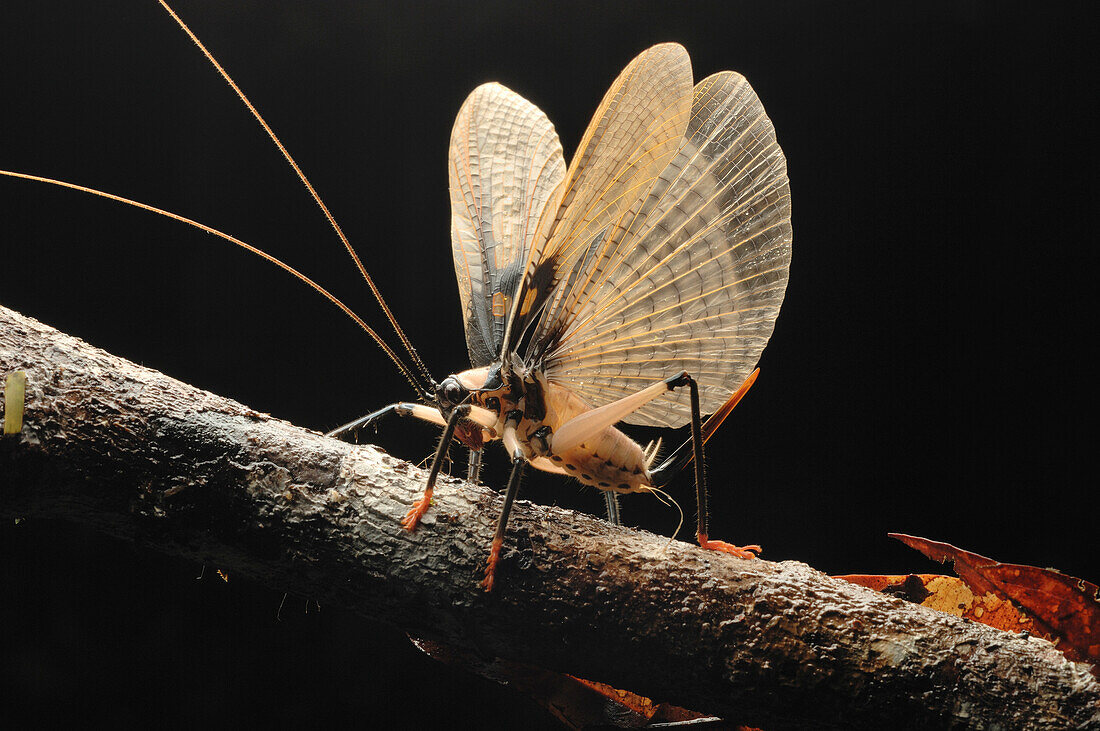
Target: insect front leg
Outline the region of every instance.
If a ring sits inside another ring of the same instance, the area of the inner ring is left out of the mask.
[[[512,457],[512,468],[505,492],[504,503],[498,521],[484,577],[479,585],[488,593],[492,590],[495,580],[495,572],[499,561],[508,520],[522,477],[527,461],[516,437],[515,430],[523,415],[521,411],[513,411],[508,414],[505,422],[503,440]]]
[[[402,525],[406,530],[411,531],[416,527],[431,503],[435,484],[444,458],[448,450],[458,423],[469,410],[468,407],[456,407],[445,422],[445,428],[434,457],[432,461],[425,490],[420,500],[412,506],[402,521]]]
[[[403,402],[399,402],[385,407],[346,424],[326,434],[326,436],[341,438],[375,422],[392,413],[401,416],[411,416],[446,427],[432,462],[428,481],[423,496],[410,509],[402,521],[403,527],[410,531],[414,529],[430,505],[436,480],[444,457],[454,435],[454,431],[460,419],[470,410],[470,406],[455,408],[448,419],[444,419],[439,410],[425,405]]]
[[[415,403],[399,402],[378,410],[329,432],[326,436],[340,438],[372,424],[391,413],[401,416],[412,416],[444,427],[444,431],[430,467],[429,476],[423,496],[410,509],[402,521],[403,527],[410,531],[416,527],[431,503],[435,483],[459,422],[465,418],[484,428],[490,428],[495,422],[495,414],[484,409],[466,404],[455,407],[446,420],[437,408]],[[476,477],[477,471],[472,467],[480,465],[480,459],[475,459],[474,455],[480,456],[480,452],[471,450],[471,471]]]
[[[326,436],[343,439],[347,436],[375,423],[391,413],[401,416],[412,416],[444,427],[447,422],[437,409],[420,404],[404,402],[397,402],[341,426],[327,433]]]
[[[478,584],[487,592],[491,591],[495,581],[495,572],[499,561],[508,520],[513,503],[517,494],[527,460],[520,453],[512,457],[512,468],[506,488],[503,507],[499,518],[483,580]]]
[[[436,456],[432,457],[431,466],[428,472],[428,483],[423,490],[423,496],[410,508],[401,524],[408,531],[415,529],[431,505],[432,492],[436,489],[436,480],[439,476],[439,470],[454,438],[454,430],[463,419],[470,420],[486,429],[496,422],[496,415],[491,411],[465,403],[454,408],[444,423],[443,434],[439,441],[439,446],[436,451]]]
[[[444,423],[445,428],[430,467],[428,480],[422,498],[411,507],[402,522],[403,527],[409,531],[414,530],[431,503],[435,484],[443,462],[455,434],[456,428],[463,419],[470,420],[484,428],[490,428],[496,421],[496,415],[485,409],[467,404],[463,404],[453,408]]]

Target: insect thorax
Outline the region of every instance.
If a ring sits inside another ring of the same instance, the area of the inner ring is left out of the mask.
[[[572,476],[584,483],[606,490],[630,492],[648,487],[648,461],[640,445],[613,427],[606,428],[581,445],[561,454],[552,451],[552,436],[556,428],[590,409],[589,405],[569,390],[551,385],[539,369],[503,371],[498,364],[459,373],[453,377],[470,390],[470,404],[493,412],[498,417],[495,429],[485,431],[483,441],[502,438],[509,423],[515,428],[516,448],[537,467]]]

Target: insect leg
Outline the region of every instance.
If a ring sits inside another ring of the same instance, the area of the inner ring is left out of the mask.
[[[740,547],[720,541],[708,540],[708,521],[707,498],[704,453],[704,441],[697,382],[684,372],[677,380],[673,387],[688,385],[691,405],[691,429],[697,498],[698,523],[697,538],[699,544],[703,549],[716,550],[734,555],[740,558],[755,558],[755,553],[762,549],[756,545]]]
[[[621,525],[620,507],[618,499],[618,494],[611,490],[604,490],[603,494],[605,501],[607,512],[608,521],[614,525]]]
[[[703,447],[705,440],[714,430],[708,428],[705,435],[701,418],[697,383],[686,371],[658,382],[638,392],[575,417],[559,427],[551,437],[550,450],[560,454],[573,448],[668,391],[687,386],[691,397],[692,417],[691,421],[692,437],[690,441],[695,467],[699,521],[697,536],[700,546],[706,549],[727,552],[742,558],[753,558],[758,546],[739,547],[719,541],[710,540],[707,531],[707,502]],[[674,459],[668,460],[649,475],[656,485],[663,484],[688,461],[685,455],[674,455]],[[721,410],[721,418],[714,423],[714,429],[749,388],[755,378],[755,372]]]
[[[682,385],[679,380],[688,376],[684,373],[656,383],[637,392],[616,401],[580,414],[561,425],[552,434],[549,446],[554,453],[562,454],[576,447],[587,439],[601,432],[656,398]]]
[[[411,507],[402,522],[403,527],[410,532],[415,528],[430,505],[434,490],[434,486],[444,459],[454,435],[455,429],[459,421],[468,415],[470,410],[470,406],[458,406],[452,410],[448,418],[435,455],[432,461],[426,486],[422,498]]]
[[[650,470],[650,477],[654,485],[658,487],[664,487],[689,463],[693,460],[692,442],[691,437],[681,444],[657,466]],[[750,374],[739,388],[731,396],[726,403],[711,415],[702,425],[702,439],[704,444],[720,426],[751,387],[759,374],[759,368]]]
[[[483,450],[479,450],[469,449],[468,471],[467,478],[468,481],[476,484],[479,482],[483,454]]]
[[[402,416],[411,416],[443,426],[447,423],[438,410],[421,404],[401,402],[392,404],[339,427],[327,433],[326,436],[337,438],[343,438],[347,435],[355,432],[369,425],[392,413]]]
[[[496,568],[498,563],[508,520],[512,506],[518,491],[523,472],[527,462],[521,454],[517,453],[512,460],[512,468],[505,493],[504,504],[498,522],[483,580],[478,584],[487,592],[491,591],[494,585]]]

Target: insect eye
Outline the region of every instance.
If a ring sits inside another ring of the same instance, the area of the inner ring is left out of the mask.
[[[491,410],[495,411],[499,411],[500,407],[500,403],[499,398],[495,397],[489,397],[485,402],[486,407]]]
[[[466,391],[460,384],[453,380],[448,379],[443,385],[442,390],[444,399],[451,405],[455,405],[461,402],[465,397]]]

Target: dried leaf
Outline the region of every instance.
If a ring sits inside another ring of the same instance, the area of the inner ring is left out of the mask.
[[[963,550],[949,544],[901,534],[889,534],[932,559],[943,562],[952,561],[956,572],[975,593],[1012,601],[1032,617],[1037,632],[1055,642],[1068,658],[1097,665],[1100,661],[1100,588],[1089,582],[1063,574],[1055,570],[1015,564],[1004,564],[989,558]]]
[[[1025,631],[1052,641],[1056,638],[1047,635],[1038,628],[1033,620],[1018,609],[1014,603],[991,593],[976,595],[963,580],[957,577],[927,574],[911,575],[848,575],[836,577],[885,593],[895,595],[923,606],[970,619],[1005,631],[1018,632]]]
[[[623,706],[640,715],[645,717],[648,724],[693,721],[710,717],[705,714],[700,713],[666,703],[655,703],[650,699],[634,693],[617,689],[609,685],[595,681],[591,681],[573,676],[566,676],[608,699]]]
[[[460,667],[491,680],[509,685],[533,700],[552,714],[569,729],[581,729],[596,727],[644,728],[654,724],[712,719],[717,725],[706,725],[699,728],[724,728],[752,731],[756,730],[720,721],[709,716],[665,703],[655,703],[651,699],[601,683],[498,658],[488,659],[443,643],[409,636],[413,644],[434,659]]]
[[[633,695],[624,693],[623,699],[615,697],[571,676],[497,658],[489,659],[442,643],[409,636],[414,645],[436,660],[460,667],[496,682],[507,684],[537,703],[557,718],[566,728],[581,729],[596,726],[642,727],[648,723],[652,710],[647,713],[635,708],[644,708],[644,704],[636,701],[629,705],[623,702]],[[652,702],[641,698],[651,706]]]

